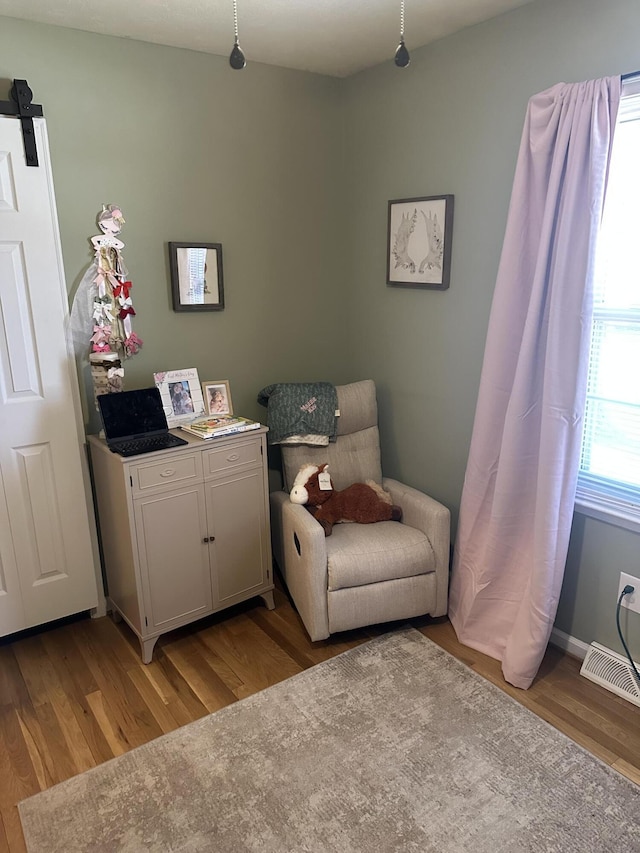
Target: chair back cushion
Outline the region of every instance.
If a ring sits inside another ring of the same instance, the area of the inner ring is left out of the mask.
[[[375,384],[371,379],[336,387],[340,414],[338,420],[337,439],[327,446],[319,447],[304,445],[282,446],[284,488],[289,491],[300,468],[307,463],[318,465],[328,463],[334,487],[340,490],[355,482],[363,482],[370,479],[380,484],[382,479]]]

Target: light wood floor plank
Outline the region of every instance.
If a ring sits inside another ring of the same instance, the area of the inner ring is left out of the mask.
[[[39,783],[17,716],[16,709],[3,709],[0,713],[0,753],[2,757],[2,774],[6,774],[11,783],[12,792],[20,799],[30,796],[39,791]]]
[[[46,743],[43,739],[41,730],[34,715],[27,718],[23,708],[15,710],[25,744],[30,756],[33,767],[39,786],[39,790],[43,790],[53,785],[53,779],[47,765],[47,757],[51,763]],[[37,740],[34,736],[34,725],[37,730]]]
[[[121,667],[119,657],[113,654],[113,649],[118,647],[122,649],[127,645],[119,633],[110,631],[107,618],[94,620],[78,623],[84,641],[81,647],[81,652],[91,671],[100,691],[114,715],[114,727],[121,732],[127,742],[133,747],[141,745],[163,733],[133,683],[127,676],[127,671]]]
[[[17,706],[30,701],[29,692],[15,656],[15,649],[11,646],[0,646],[0,706]]]
[[[238,617],[232,625],[226,624],[215,625],[203,632],[202,639],[208,645],[239,675],[243,683],[252,692],[263,689],[287,677],[301,672],[302,668],[248,618],[244,615]]]
[[[25,849],[19,817],[17,803],[37,792],[39,788],[37,777],[32,765],[28,750],[21,733],[14,709],[4,708],[0,712],[0,814],[2,818],[2,833],[5,837],[8,851],[14,853]]]
[[[140,664],[139,672],[148,680],[153,689],[167,707],[173,717],[180,726],[187,724],[196,718],[182,700],[179,694],[167,677],[160,664],[156,660],[147,665]],[[204,707],[200,705],[200,717],[205,713]],[[139,691],[144,695],[144,689]]]
[[[100,690],[86,696],[90,708],[110,748],[113,757],[123,754],[132,748],[132,744],[127,740],[126,736],[116,721],[116,716]]]
[[[41,635],[20,640],[12,647],[23,679],[26,685],[29,697],[35,708],[49,702],[49,688],[55,681],[51,676],[49,659],[44,648]]]
[[[37,726],[46,745],[46,753],[41,753],[43,759],[52,778],[53,785],[75,775],[75,765],[70,754],[57,717],[54,710],[49,703],[45,702],[34,709],[37,722]]]
[[[640,786],[640,769],[637,765],[633,765],[622,758],[618,758],[612,765],[617,771],[631,780]]]
[[[0,818],[2,822],[2,830],[7,844],[7,848],[0,848],[5,853],[26,853],[26,848],[20,820],[17,805],[13,805],[6,808],[0,807]],[[3,836],[0,831],[0,838]]]
[[[204,641],[204,632],[199,632],[195,638],[198,645],[198,651],[207,663],[210,668],[215,672],[218,677],[235,696],[235,691],[242,687],[243,683],[241,679],[238,675],[217,653],[211,646]]]
[[[173,716],[167,705],[155,689],[153,684],[149,678],[143,673],[143,664],[140,667],[130,668],[127,673],[130,678],[164,734],[174,730],[181,725]]]
[[[54,669],[60,690],[51,699],[52,705],[60,718],[61,728],[65,731],[65,719],[67,712],[74,718],[67,723],[66,737],[73,736],[80,752],[78,759],[87,764],[87,769],[112,757],[112,753],[106,740],[90,709],[86,697],[98,690],[97,684],[78,647],[64,631],[53,631],[42,635],[43,646]],[[85,755],[84,743],[89,751],[89,755]]]
[[[165,647],[165,653],[176,669],[180,671],[189,683],[192,690],[209,712],[218,710],[236,701],[236,696],[218,676],[214,670],[210,667],[204,655],[200,653],[199,646],[191,639],[181,639],[176,645]]]
[[[10,849],[9,840],[6,833],[4,825],[4,821],[1,809],[0,812],[0,851],[7,851]]]
[[[188,711],[192,721],[208,714],[208,712],[205,706],[201,701],[184,676],[175,666],[172,660],[165,652],[165,647],[162,647],[157,658],[157,662],[159,669],[163,676],[173,689],[181,702]]]
[[[44,633],[41,637],[33,638],[18,649],[17,655],[21,670],[32,694],[36,699],[38,707],[42,704],[48,704],[53,710],[73,764],[73,772],[78,773],[95,766],[97,762],[94,757],[76,717],[75,710],[77,704],[73,679],[69,678],[57,659],[55,651],[53,657],[48,653],[49,638]],[[82,713],[79,718],[85,722]]]

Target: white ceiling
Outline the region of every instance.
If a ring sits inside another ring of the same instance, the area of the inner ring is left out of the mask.
[[[246,74],[252,61],[343,77],[393,58],[400,34],[400,0],[238,0],[239,40],[248,62]],[[233,45],[233,0],[0,0],[0,15],[227,56]],[[484,21],[532,1],[528,0],[405,0],[405,42],[410,51],[471,25]]]

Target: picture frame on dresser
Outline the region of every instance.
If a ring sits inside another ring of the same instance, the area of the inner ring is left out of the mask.
[[[228,380],[218,380],[216,381],[208,381],[202,382],[202,390],[206,415],[211,416],[233,415],[233,409],[230,389]]]
[[[187,424],[196,418],[205,415],[205,408],[201,385],[196,368],[185,369],[154,373],[154,381],[159,390],[168,426],[172,428]]]

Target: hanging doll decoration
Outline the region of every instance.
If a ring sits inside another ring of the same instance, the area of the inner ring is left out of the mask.
[[[121,210],[116,204],[105,205],[97,218],[97,223],[102,233],[91,238],[91,243],[95,251],[94,260],[85,273],[76,293],[71,314],[71,329],[76,355],[83,360],[90,354],[92,365],[102,364],[106,370],[107,388],[96,388],[97,393],[122,390],[122,379],[124,372],[121,366],[121,360],[135,355],[143,344],[132,328],[132,319],[135,315],[131,296],[132,284],[122,257],[123,242],[117,237],[125,221]],[[93,371],[96,383],[98,378],[97,371]]]
[[[91,352],[116,352],[126,358],[136,354],[143,343],[132,330],[132,318],[135,314],[131,295],[132,283],[128,278],[128,272],[122,258],[123,242],[116,237],[125,221],[120,208],[116,205],[111,204],[103,208],[97,219],[98,225],[103,233],[90,239],[95,251],[95,268],[92,318],[94,324],[91,339]]]

